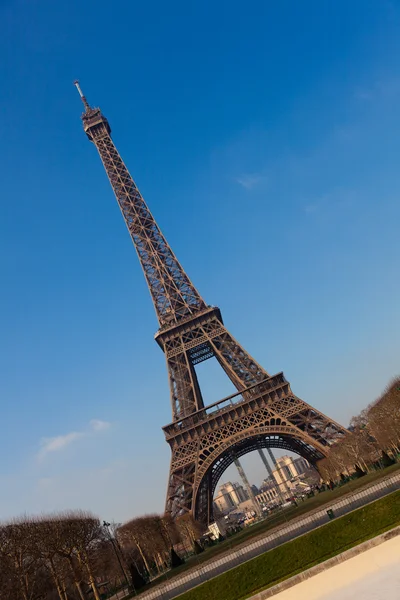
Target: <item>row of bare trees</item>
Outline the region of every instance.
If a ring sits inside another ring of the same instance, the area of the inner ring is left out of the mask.
[[[116,531],[116,537],[120,546],[125,553],[134,553],[139,560],[135,562],[143,567],[149,575],[161,573],[171,565],[171,549],[175,547],[179,549],[181,553],[187,553],[192,551],[196,542],[204,531],[203,527],[195,520],[191,514],[187,514],[174,521],[170,516],[149,515],[133,519],[119,527]]]
[[[334,481],[341,477],[351,475],[356,471],[363,473],[368,472],[374,464],[387,464],[397,459],[400,452],[400,377],[396,377],[387,387],[382,395],[359,414],[351,420],[349,434],[331,448],[329,456],[318,463],[318,467],[322,477],[327,481]]]
[[[120,585],[135,585],[138,579],[142,582],[160,573],[171,566],[171,560],[180,560],[173,548],[181,552],[191,550],[202,533],[202,527],[188,514],[175,521],[168,517],[152,515],[137,518],[111,529],[103,526],[98,518],[89,513],[77,511],[54,515],[16,519],[0,525],[0,600],[84,600],[89,597],[100,600],[102,592],[114,589]]]
[[[27,517],[11,521],[0,525],[0,600],[33,600],[58,598],[62,600],[86,600],[89,588],[96,600],[101,600],[97,583],[100,564],[107,557],[106,562],[111,566],[114,562],[109,543],[105,538],[99,519],[89,513],[81,512],[73,512],[43,517]]]

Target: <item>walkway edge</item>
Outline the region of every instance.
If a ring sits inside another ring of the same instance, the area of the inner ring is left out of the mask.
[[[247,598],[247,600],[265,600],[314,576],[354,557],[395,537],[400,535],[400,525],[390,530],[337,555],[296,575],[287,579],[252,596]]]

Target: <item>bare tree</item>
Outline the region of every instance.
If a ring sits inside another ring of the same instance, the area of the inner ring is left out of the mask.
[[[32,535],[32,552],[38,556],[50,574],[58,594],[60,600],[68,600],[68,595],[67,586],[71,583],[67,563],[59,554],[60,517],[56,515],[52,515],[48,517],[42,517],[35,519]]]
[[[333,480],[338,479],[341,473],[353,473],[356,467],[366,472],[370,469],[372,465],[378,462],[382,451],[396,459],[400,451],[400,376],[391,381],[380,398],[363,410],[357,415],[351,419],[350,426],[351,432],[331,447],[328,457],[318,462],[318,468],[325,479],[329,478]]]
[[[168,567],[170,562],[170,551],[174,544],[179,541],[179,534],[177,526],[170,517],[152,514],[133,519],[120,527],[117,532],[117,536],[124,550],[127,551],[132,547],[136,548],[148,573],[151,574],[153,566],[156,573],[160,573]]]
[[[396,458],[400,451],[400,377],[393,380],[387,387],[382,396],[375,401],[369,408],[368,413],[368,422],[367,427],[371,434],[375,439],[380,449],[391,454]]]
[[[19,586],[17,571],[11,558],[6,555],[0,554],[0,600],[19,600],[20,596],[18,592]]]
[[[137,549],[145,567],[146,570],[150,575],[151,571],[149,562],[149,558],[146,553],[146,541],[142,526],[141,518],[135,518],[122,525],[117,532],[117,538],[119,542],[124,549],[129,551],[133,547]]]
[[[205,528],[197,521],[196,521],[191,513],[186,514],[181,516],[176,520],[176,525],[179,532],[182,540],[189,548],[193,548],[195,541],[199,539],[204,532]]]
[[[79,565],[82,571],[86,571],[91,588],[92,588],[95,600],[101,600],[97,585],[92,563],[92,554],[98,544],[103,536],[102,530],[99,519],[90,513],[82,511],[78,511],[73,513],[69,520],[68,525],[70,539],[73,544],[74,552],[78,560]]]
[[[331,456],[321,459],[318,463],[318,469],[320,473],[322,478],[326,483],[337,480],[339,476],[339,474],[334,462],[331,458]]]
[[[168,549],[168,550],[180,541],[180,536],[176,522],[172,519],[171,515],[165,514],[159,518],[158,524],[160,528],[162,536]]]
[[[60,557],[64,559],[68,564],[70,573],[77,591],[81,600],[85,600],[85,594],[83,588],[83,583],[88,582],[92,588],[95,600],[101,600],[97,587],[95,576],[92,565],[93,559],[93,553],[102,536],[101,528],[99,519],[91,514],[81,511],[63,513],[54,519],[54,526],[52,542],[52,547]]]
[[[39,588],[38,581],[44,579],[43,568],[43,563],[40,556],[34,550],[34,542],[35,522],[30,518],[27,517],[22,519],[15,519],[10,522],[5,524],[0,527],[0,559],[5,568],[8,579],[15,588],[17,595],[24,600],[35,600],[41,596],[42,592]]]

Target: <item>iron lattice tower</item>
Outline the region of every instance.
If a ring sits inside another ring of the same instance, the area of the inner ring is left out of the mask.
[[[265,448],[276,447],[293,451],[304,457],[313,465],[328,452],[330,446],[347,432],[344,428],[293,394],[289,384],[282,372],[272,376],[254,360],[224,326],[219,308],[207,305],[183,269],[163,235],[112,141],[109,123],[100,110],[89,105],[77,82],[75,83],[85,108],[82,118],[84,131],[97,148],[139,258],[155,308],[159,324],[155,339],[165,354],[169,379],[172,410],[172,422],[162,428],[172,453],[165,511],[175,517],[186,512],[192,512],[196,518],[206,523],[213,519],[213,495],[218,481],[224,470],[237,459],[248,452]],[[237,389],[237,393],[211,405],[205,407],[195,370],[195,365],[214,356]]]

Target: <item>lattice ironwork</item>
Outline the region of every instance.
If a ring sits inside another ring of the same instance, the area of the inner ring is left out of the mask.
[[[223,472],[235,459],[252,450],[270,447],[278,447],[295,451],[314,464],[327,453],[332,443],[347,433],[345,429],[294,395],[283,373],[271,377],[244,349],[231,335],[223,324],[220,309],[206,304],[182,268],[161,232],[111,139],[111,130],[107,120],[98,108],[91,108],[76,82],[77,87],[85,107],[82,117],[84,129],[88,137],[96,146],[111,184],[143,269],[159,322],[160,328],[155,337],[165,354],[169,377],[173,422],[163,428],[172,455],[166,505],[166,511],[175,516],[190,511],[202,521],[209,522],[212,518],[213,494],[218,480]],[[236,388],[239,393],[205,408],[195,370],[195,365],[214,356]]]
[[[268,447],[275,447],[288,449],[298,453],[314,465],[321,458],[326,455],[331,445],[345,434],[345,429],[294,395],[282,372],[262,382],[212,405],[180,421],[172,423],[163,428],[172,451],[171,472],[167,502],[168,511],[177,515],[189,507],[198,518],[207,521],[212,518],[212,504],[208,504],[208,497],[203,488],[211,485],[211,495],[223,470],[232,463],[235,458],[253,450]],[[189,471],[191,475],[191,486],[182,484],[184,477]]]

